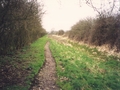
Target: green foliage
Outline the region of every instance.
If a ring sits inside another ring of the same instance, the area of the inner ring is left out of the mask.
[[[30,46],[26,47],[25,47],[14,54],[9,56],[0,56],[0,73],[1,71],[0,78],[1,78],[0,81],[0,88],[3,88],[0,90],[28,90],[30,87],[34,78],[38,73],[38,72],[43,65],[45,59],[44,52],[44,47],[46,43],[48,40],[47,36],[43,36],[45,37],[40,38],[31,44]]]
[[[110,56],[109,57],[102,53],[98,51],[95,48],[91,49],[88,47],[84,45],[79,45],[76,43],[69,42],[72,44],[72,47],[68,46],[66,46],[55,41],[51,40],[51,42],[50,47],[57,64],[57,72],[58,80],[57,82],[59,86],[60,86],[62,90],[110,90],[119,90],[120,86],[120,73],[119,68],[120,70],[120,64],[116,57]]]

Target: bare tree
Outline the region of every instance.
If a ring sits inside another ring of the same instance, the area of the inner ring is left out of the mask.
[[[109,16],[113,14],[118,14],[120,9],[120,1],[119,0],[100,0],[100,2],[98,2],[97,0],[82,0],[82,1],[85,1],[86,4],[94,9],[95,11],[97,11],[97,12],[100,16],[103,15],[103,12],[105,15],[109,15]],[[80,0],[81,1],[81,0]],[[98,4],[99,4],[99,5]]]

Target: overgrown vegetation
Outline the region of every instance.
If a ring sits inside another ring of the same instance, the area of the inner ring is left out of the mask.
[[[18,51],[12,55],[2,56],[1,54],[0,59],[0,90],[27,90],[29,89],[31,84],[34,79],[34,78],[37,74],[39,70],[42,66],[44,62],[45,58],[44,53],[44,47],[48,39],[46,35],[45,37],[43,37],[39,39],[33,43],[29,46],[23,48]]]
[[[59,35],[63,35],[64,34],[64,30],[60,30],[56,33]]]
[[[108,45],[110,49],[116,48],[116,51],[120,51],[120,24],[119,26],[120,20],[120,15],[115,16],[111,16],[103,15],[104,16],[99,16],[99,17],[95,19],[89,18],[85,20],[81,20],[73,26],[72,27],[70,31],[68,32],[67,33],[68,37],[75,40],[80,41],[82,41],[86,43],[95,45],[100,46],[106,44]]]
[[[107,45],[109,49],[113,49],[115,51],[120,52],[120,24],[119,26],[120,20],[120,5],[117,3],[120,3],[120,1],[114,0],[107,0],[109,1],[103,0],[104,1],[100,0],[99,2],[95,0],[83,0],[79,2],[81,3],[80,4],[84,2],[86,2],[84,3],[93,9],[93,10],[97,12],[97,16],[94,19],[90,18],[84,19],[79,21],[79,22],[72,26],[70,31],[66,32],[65,36],[67,36],[72,39],[86,43],[98,46]]]
[[[46,32],[42,27],[41,23],[41,19],[43,14],[42,8],[42,4],[40,5],[39,5],[36,0],[0,0],[0,55],[3,54],[10,54],[12,50],[13,51],[17,50],[27,45],[28,45],[39,38],[39,37],[43,36]]]
[[[76,43],[68,42],[73,46],[66,46],[57,42],[53,40],[51,40],[51,42],[50,47],[57,64],[57,73],[58,79],[57,83],[61,88],[63,90],[119,90],[120,86],[120,59],[116,57],[111,56],[107,56],[103,53],[100,52],[95,48],[90,49],[90,48],[84,45],[80,45]]]
[[[69,37],[69,38],[74,39],[78,41],[83,41],[87,42],[88,41],[90,37],[89,36],[92,32],[92,28],[95,22],[94,21],[92,18],[89,18],[85,20],[80,20],[79,22],[72,26],[70,31],[67,33]]]

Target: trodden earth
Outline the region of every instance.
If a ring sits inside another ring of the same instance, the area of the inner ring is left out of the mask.
[[[44,64],[42,68],[39,72],[35,79],[33,84],[30,89],[31,90],[59,90],[59,88],[56,84],[57,77],[56,72],[56,64],[54,58],[52,56],[51,52],[49,48],[49,44],[51,43],[47,42],[45,46],[45,55],[46,59]]]

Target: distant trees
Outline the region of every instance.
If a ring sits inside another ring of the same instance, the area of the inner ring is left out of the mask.
[[[59,35],[63,35],[64,34],[64,30],[60,30],[56,33]]]
[[[57,31],[52,30],[49,34],[53,35],[57,34]]]
[[[34,41],[38,38],[44,35],[46,32],[42,27],[41,23],[42,7],[39,5],[38,4],[36,0],[0,0],[0,54],[5,54],[14,50],[15,50],[19,49],[28,44]]]
[[[60,30],[56,31],[52,30],[50,33],[50,34],[55,35],[63,35],[65,33],[64,30]]]

